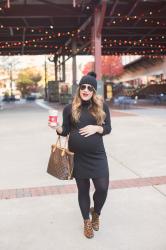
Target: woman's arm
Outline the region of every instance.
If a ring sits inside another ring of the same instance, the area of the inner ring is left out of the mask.
[[[111,127],[110,114],[108,105],[104,103],[104,104],[103,108],[106,114],[106,119],[105,117],[104,124],[102,125],[88,125],[80,129],[79,132],[80,134],[86,137],[90,136],[96,133],[98,133],[102,135],[102,136],[110,133],[111,131]]]
[[[112,130],[111,125],[111,121],[109,108],[107,104],[105,103],[104,102],[103,108],[106,114],[106,117],[104,121],[104,124],[102,125],[103,131],[101,134],[104,135],[109,134],[111,131]]]
[[[71,125],[71,104],[68,105],[67,104],[64,108],[63,113],[63,122],[62,126],[56,128],[56,130],[57,134],[62,136],[66,136],[70,133]]]

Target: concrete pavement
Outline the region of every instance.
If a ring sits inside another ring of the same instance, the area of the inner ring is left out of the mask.
[[[0,232],[0,250],[27,250],[78,249],[83,250],[88,249],[107,250],[166,250],[166,244],[165,236],[166,228],[166,169],[165,165],[166,159],[165,149],[166,145],[166,109],[160,107],[160,109],[147,108],[124,110],[111,110],[112,118],[112,134],[104,137],[104,140],[110,167],[110,181],[113,187],[109,189],[108,199],[103,209],[101,220],[101,230],[95,233],[95,237],[90,240],[85,238],[82,233],[82,220],[77,201],[76,188],[68,192],[71,185],[75,185],[75,181],[59,181],[48,175],[46,171],[50,145],[55,142],[55,131],[47,127],[48,104],[41,101],[40,103],[26,103],[6,104],[0,114],[0,150],[1,154],[0,161],[0,219],[1,223]],[[64,184],[64,191],[49,193],[49,189],[42,195],[40,188],[59,187]],[[26,189],[31,191],[33,187],[36,193],[31,192],[29,197],[20,192],[12,198],[12,192]],[[131,183],[128,188],[121,184],[127,183]],[[143,180],[141,187],[137,184],[139,180]],[[58,105],[59,111],[63,109]]]

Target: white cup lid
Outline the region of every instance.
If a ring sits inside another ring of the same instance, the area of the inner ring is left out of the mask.
[[[52,109],[49,110],[49,115],[52,116],[57,116],[58,114],[58,110]]]

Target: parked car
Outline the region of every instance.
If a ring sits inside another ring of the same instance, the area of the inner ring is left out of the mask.
[[[36,99],[41,99],[43,97],[41,93],[39,92],[31,92],[31,96],[32,95],[36,97]]]
[[[32,94],[30,94],[26,96],[26,100],[29,101],[35,101],[36,100],[36,96]]]
[[[149,99],[152,100],[153,104],[155,105],[163,103],[166,103],[166,94],[160,93],[162,94],[159,94],[149,95]]]
[[[15,99],[16,101],[20,101],[21,97],[21,95],[19,94],[15,94]]]
[[[20,101],[21,97],[21,92],[18,90],[13,90],[11,95],[7,93],[4,94],[3,99],[4,102],[16,101]]]
[[[30,101],[34,101],[34,100],[43,98],[42,94],[39,92],[32,92],[26,96],[26,100]]]
[[[10,102],[10,96],[8,95],[4,95],[3,100],[2,101],[6,102]]]
[[[136,104],[136,100],[131,98],[132,97],[126,96],[119,96],[115,98],[114,99],[114,104],[116,105],[123,106],[127,106]]]

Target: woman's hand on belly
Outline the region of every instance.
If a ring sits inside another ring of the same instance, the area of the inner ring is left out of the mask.
[[[79,133],[85,137],[87,137],[96,133],[98,133],[102,134],[103,130],[104,129],[100,126],[94,125],[88,125],[84,127],[79,130]]]
[[[94,133],[90,136],[84,136],[80,134],[79,130],[74,130],[76,131],[71,131],[70,135],[69,136],[69,147],[70,151],[74,152],[75,153],[79,153],[88,152],[95,153],[103,150],[103,145],[102,136],[98,133]],[[94,127],[92,125],[93,129],[93,133],[94,131]]]

